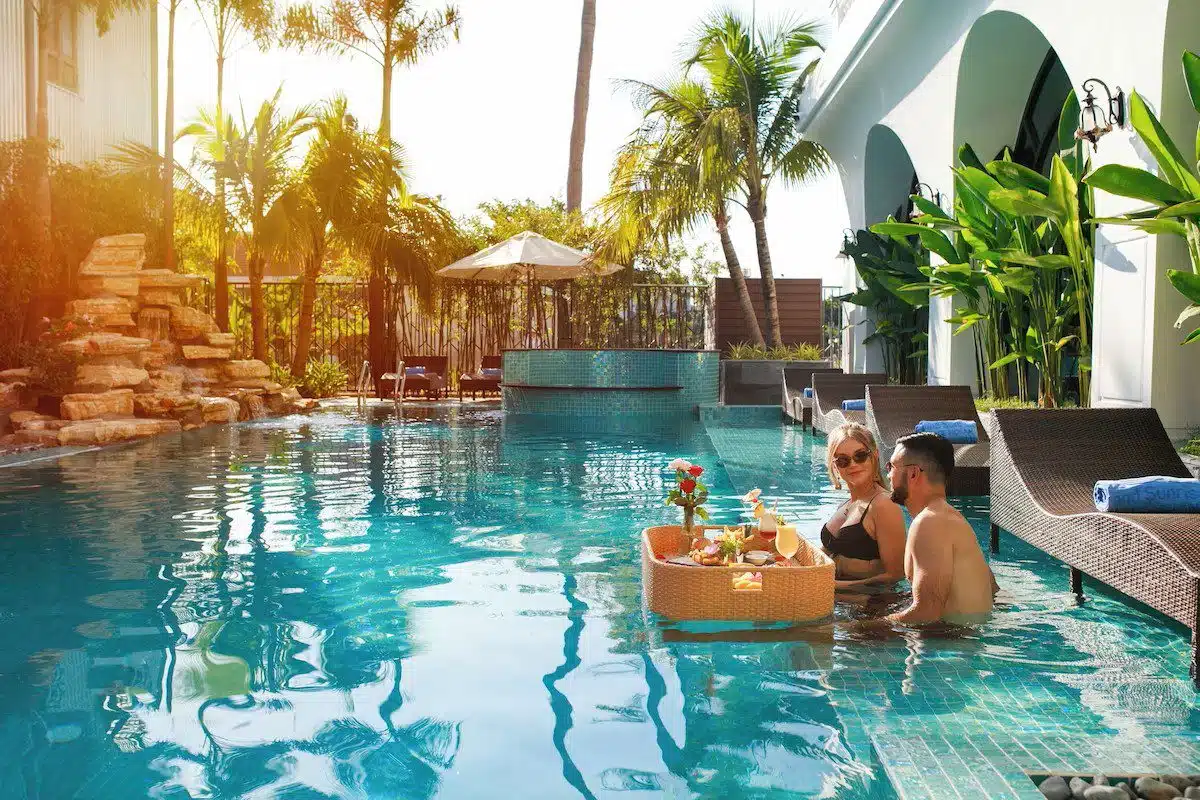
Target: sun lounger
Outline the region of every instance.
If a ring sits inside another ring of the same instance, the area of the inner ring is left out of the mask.
[[[459,377],[458,393],[459,401],[463,400],[464,393],[469,392],[473,398],[478,394],[499,393],[502,375],[485,375],[482,370],[502,370],[502,355],[482,356],[480,371],[470,375],[463,375]]]
[[[952,495],[987,495],[990,490],[989,466],[990,458],[990,440],[977,412],[971,390],[966,386],[924,386],[872,385],[867,388],[867,424],[874,434],[885,458],[889,456],[898,438],[913,433],[918,422],[940,420],[973,420],[976,425],[978,443],[955,445],[955,467],[947,492]]]
[[[406,372],[403,392],[405,396],[423,393],[427,399],[437,399],[443,395],[446,387],[445,378],[449,358],[445,356],[404,356],[403,360]],[[382,400],[394,394],[395,377],[394,372],[382,375],[377,390],[377,396]],[[416,373],[411,370],[415,367],[425,367],[424,373]]]
[[[998,552],[1000,528],[1009,532],[1070,566],[1072,589],[1082,594],[1082,574],[1087,574],[1193,629],[1192,676],[1200,686],[1197,597],[1200,592],[1200,514],[1170,514],[1098,513],[1092,491],[1097,480],[1150,476],[1190,477],[1190,473],[1179,457],[1153,408],[1109,408],[1070,410],[996,410],[992,442],[991,491],[992,550]]]
[[[827,435],[839,425],[848,422],[866,423],[866,411],[842,411],[842,401],[850,399],[860,399],[865,397],[866,386],[870,384],[887,384],[887,376],[882,373],[846,374],[817,372],[812,375],[813,388],[812,417],[813,428]]]
[[[840,375],[843,371],[839,368],[790,367],[784,366],[783,371],[782,403],[785,414],[792,419],[801,423],[802,429],[812,422],[812,398],[805,396],[804,389],[811,389],[813,373],[835,373]]]

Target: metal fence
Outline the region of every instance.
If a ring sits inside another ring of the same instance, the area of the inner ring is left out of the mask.
[[[702,285],[636,284],[600,279],[557,284],[533,282],[508,283],[445,281],[437,284],[429,300],[423,304],[412,287],[392,284],[387,291],[388,368],[398,356],[448,356],[450,376],[476,371],[482,357],[510,349],[590,348],[675,349],[701,349],[711,346],[712,288]],[[336,360],[353,372],[368,356],[367,283],[324,281],[318,283],[313,320],[311,358]],[[275,282],[263,284],[269,358],[279,365],[289,365],[294,357],[299,322],[301,291],[299,282]],[[230,328],[236,335],[236,351],[243,356],[252,352],[249,285],[230,284]],[[212,312],[214,290],[207,284],[193,291],[188,302]]]
[[[822,351],[824,357],[836,366],[841,366],[842,348],[842,339],[845,326],[843,314],[843,303],[836,298],[844,293],[841,286],[822,286]]]

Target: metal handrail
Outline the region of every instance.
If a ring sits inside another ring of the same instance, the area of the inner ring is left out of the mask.
[[[364,360],[360,369],[356,388],[357,396],[357,404],[360,410],[366,407],[366,402],[365,389],[371,378],[371,369],[369,361]]]

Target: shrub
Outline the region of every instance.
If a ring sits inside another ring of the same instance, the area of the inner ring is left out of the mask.
[[[314,361],[309,362],[303,381],[300,386],[301,391],[305,396],[313,398],[323,398],[335,396],[345,388],[348,380],[348,376],[344,368],[338,363],[330,361]]]
[[[983,395],[975,400],[976,409],[980,412],[986,412],[997,408],[1008,409],[1015,409],[1038,408],[1038,403],[1031,401],[1024,401],[1017,397],[996,397],[989,395]]]
[[[818,361],[823,359],[820,348],[816,345],[808,343],[803,343],[787,346],[767,348],[746,343],[738,343],[730,346],[727,358],[734,360],[773,360],[796,361]]]
[[[1182,446],[1181,451],[1186,454],[1191,456],[1200,457],[1200,428],[1192,431],[1187,442]]]
[[[272,361],[269,363],[270,373],[270,380],[281,385],[286,388],[294,388],[302,382],[292,374],[289,368]]]

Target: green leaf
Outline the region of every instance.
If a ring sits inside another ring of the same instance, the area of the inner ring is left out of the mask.
[[[1136,227],[1156,235],[1169,234],[1185,237],[1186,233],[1184,224],[1174,220],[1166,219],[1134,219],[1122,217],[1114,218],[1094,218],[1090,221],[1092,225],[1110,224]]]
[[[998,189],[990,192],[987,197],[988,201],[1003,213],[1014,216],[1057,217],[1058,209],[1043,195],[1028,189]]]
[[[1069,269],[1074,263],[1069,256],[1058,254],[1048,254],[1037,256],[1032,256],[1019,250],[1005,250],[994,253],[998,259],[1009,263],[1013,263],[1050,270]]]
[[[1164,175],[1172,185],[1194,198],[1200,198],[1200,182],[1193,173],[1169,135],[1138,93],[1134,90],[1130,96],[1130,116],[1131,122],[1145,146],[1150,150]]]
[[[1191,199],[1188,195],[1149,172],[1144,170],[1117,164],[1108,164],[1100,167],[1084,178],[1084,182],[1094,188],[1100,189],[1115,195],[1142,200],[1160,206],[1171,206]]]
[[[1194,303],[1200,303],[1200,274],[1171,269],[1167,273],[1168,280],[1185,298]]]
[[[1190,200],[1164,209],[1158,215],[1159,218],[1183,217],[1191,217],[1200,216],[1200,200]]]
[[[1187,344],[1195,342],[1200,340],[1200,326],[1190,333],[1181,344]]]
[[[926,215],[948,221],[952,221],[952,218],[941,208],[931,201],[919,195],[912,195],[911,199],[915,207],[922,211]]]
[[[1077,144],[1075,134],[1080,116],[1080,108],[1077,96],[1072,88],[1065,101],[1059,119],[1057,138],[1059,152],[1072,151]]]
[[[1200,57],[1190,51],[1185,50],[1182,57],[1182,64],[1185,81],[1191,102],[1196,111],[1200,113]]]
[[[1012,352],[996,360],[989,365],[989,369],[997,369],[1019,360],[1023,354]]]
[[[1054,344],[1055,350],[1061,350],[1065,345],[1078,338],[1076,335],[1072,335],[1064,337]]]
[[[1017,163],[1009,161],[992,161],[987,166],[987,171],[997,179],[1007,189],[1025,188],[1044,194],[1049,193],[1049,180],[1043,175]]]
[[[695,509],[695,515],[702,520],[706,521],[710,520],[710,516],[708,512],[701,506],[697,506]]]
[[[1078,185],[1060,156],[1055,155],[1052,162],[1050,183],[1051,189],[1048,198],[1052,205],[1059,209],[1056,219],[1059,224],[1059,232],[1066,246],[1071,259],[1076,263],[1083,263],[1085,243],[1083,238],[1079,215]]]
[[[959,148],[958,155],[960,164],[965,168],[974,168],[984,172],[984,166],[982,162],[979,158],[970,144],[965,143]]]

